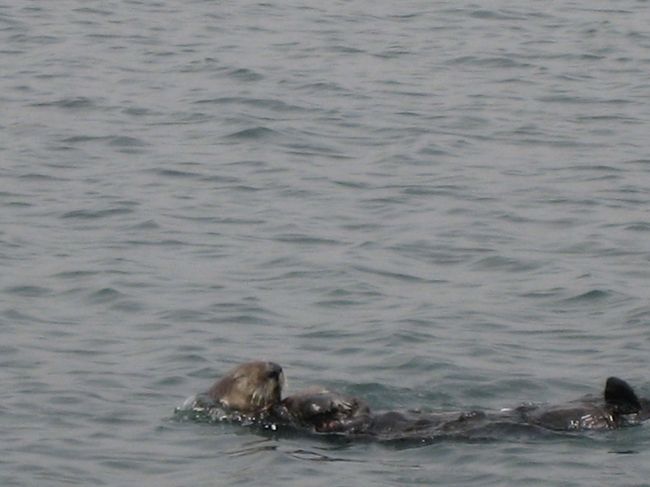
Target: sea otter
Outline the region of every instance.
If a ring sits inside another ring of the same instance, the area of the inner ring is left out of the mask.
[[[478,411],[429,413],[373,412],[363,400],[323,388],[311,388],[282,398],[282,388],[285,382],[283,370],[278,364],[271,362],[249,362],[236,367],[215,383],[207,392],[190,398],[184,406],[184,410],[207,411],[210,418],[258,425],[275,430],[284,427],[320,434],[340,434],[352,437],[369,437],[379,439],[428,439],[446,435],[469,435],[484,428],[531,427],[548,431],[575,431],[612,429],[640,423],[650,417],[650,400],[638,398],[632,387],[623,380],[615,377],[608,377],[603,395],[599,397],[588,397],[560,406],[526,405],[494,412]]]

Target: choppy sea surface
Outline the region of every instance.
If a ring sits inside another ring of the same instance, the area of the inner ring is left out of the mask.
[[[625,377],[641,394],[650,395],[650,3],[638,0],[532,2],[374,1],[33,1],[0,1],[0,485],[6,486],[120,485],[165,486],[264,485],[270,486],[431,485],[646,485],[650,476],[650,430],[645,426],[598,434],[491,438],[403,446],[270,434],[232,425],[178,421],[173,409],[237,363],[255,358],[282,363],[292,391],[316,383],[364,397],[375,409],[453,409],[509,407],[525,401],[558,402],[601,391],[607,375]]]

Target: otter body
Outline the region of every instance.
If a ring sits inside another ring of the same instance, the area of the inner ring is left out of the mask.
[[[288,408],[290,417],[298,417],[301,424],[307,424],[317,432],[330,432],[381,436],[402,434],[406,436],[426,432],[434,433],[466,430],[493,423],[506,423],[525,424],[553,431],[574,431],[615,429],[625,426],[639,424],[650,417],[650,401],[638,398],[629,384],[617,377],[609,377],[602,398],[588,397],[564,405],[548,406],[528,405],[495,413],[476,411],[421,414],[414,413],[406,414],[398,412],[372,413],[366,404],[355,398],[324,390],[287,397],[283,401],[283,405]]]

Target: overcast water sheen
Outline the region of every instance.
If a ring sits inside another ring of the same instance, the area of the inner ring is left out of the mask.
[[[641,0],[511,1],[154,1],[4,1],[0,3],[0,478],[1,486],[185,486],[250,485],[283,486],[505,485],[620,486],[646,485],[650,476],[650,425],[601,434],[505,437],[411,445],[329,441],[308,436],[267,434],[238,426],[178,421],[173,409],[239,362],[263,358],[283,364],[290,392],[317,383],[366,398],[374,409],[497,409],[531,401],[559,402],[602,390],[607,375],[623,376],[643,395],[650,395],[650,3]]]

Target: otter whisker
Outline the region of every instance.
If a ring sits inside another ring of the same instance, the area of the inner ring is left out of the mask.
[[[251,402],[255,405],[259,407],[262,401],[262,397],[260,397],[260,394],[258,389],[256,389],[252,392],[251,397]]]

